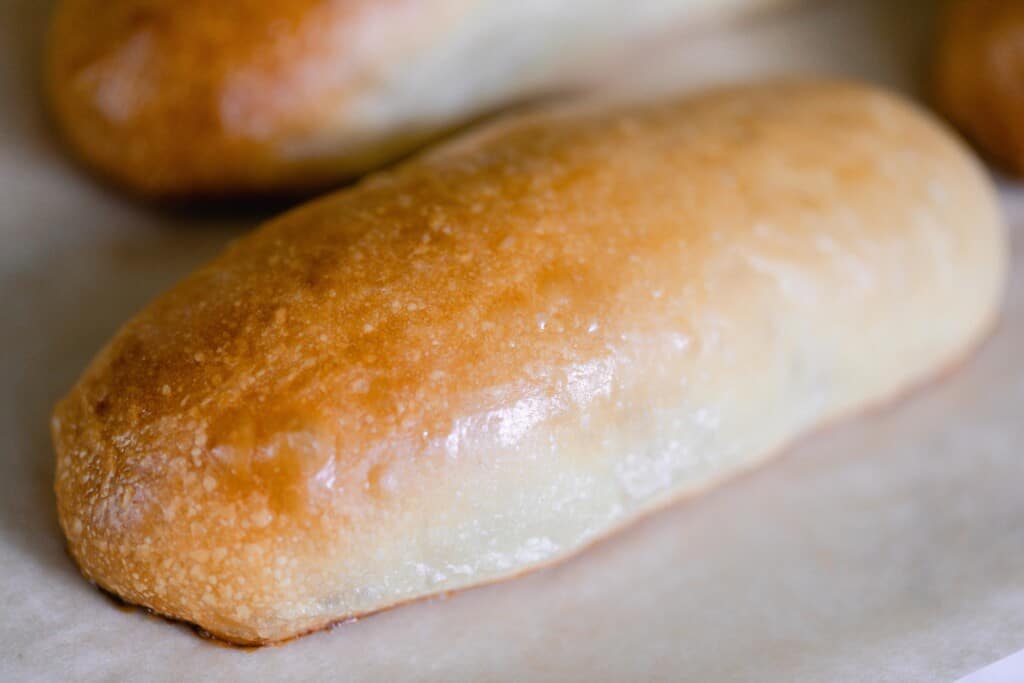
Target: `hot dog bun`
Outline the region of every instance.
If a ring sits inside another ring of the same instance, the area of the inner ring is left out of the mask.
[[[926,115],[891,95],[851,84],[809,83],[742,87],[658,104],[573,106],[503,120],[272,221],[170,290],[123,327],[58,406],[53,418],[59,514],[71,551],[87,577],[125,599],[242,644],[275,641],[417,598],[505,578],[566,557],[644,513],[758,463],[783,445],[825,421],[894,395],[962,358],[993,321],[1005,275],[1006,244],[991,185],[969,152]]]
[[[398,156],[450,128],[503,105],[565,87],[597,59],[624,52],[651,35],[778,4],[786,0],[462,0],[222,0],[218,2],[182,2],[174,0],[62,0],[56,12],[49,41],[47,82],[55,117],[70,144],[87,163],[118,184],[151,197],[174,199],[244,193],[309,191],[353,177]]]

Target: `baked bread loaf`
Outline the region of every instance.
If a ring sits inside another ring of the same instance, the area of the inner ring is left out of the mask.
[[[1008,172],[1019,176],[1024,175],[1024,0],[952,0],[941,23],[935,62],[934,86],[937,105],[988,157]]]
[[[48,51],[47,82],[57,122],[80,157],[114,182],[153,198],[169,198],[277,191],[307,191],[353,177],[409,151],[427,139],[497,107],[564,87],[595,63],[658,33],[784,3],[780,0],[328,0],[182,2],[175,0],[62,0],[55,14]]]
[[[852,84],[794,83],[721,90],[693,98],[642,105],[576,105],[503,120],[269,222],[159,298],[121,329],[57,407],[53,418],[58,512],[71,552],[88,578],[119,596],[241,644],[276,641],[418,598],[503,579],[567,557],[644,513],[755,465],[819,424],[894,396],[959,361],[992,324],[1005,274],[1004,233],[991,186],[976,162],[941,126],[895,97]]]

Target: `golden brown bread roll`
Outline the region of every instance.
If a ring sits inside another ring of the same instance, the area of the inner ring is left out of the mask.
[[[943,129],[899,99],[864,87],[824,83],[747,87],[640,107],[577,106],[504,120],[272,221],[163,295],[126,325],[93,362],[53,415],[59,513],[72,553],[88,578],[124,598],[241,644],[275,641],[417,598],[505,578],[568,556],[658,506],[750,467],[818,424],[894,395],[959,360],[993,321],[1005,273],[1005,238],[991,186],[971,156]]]
[[[989,157],[1012,174],[1024,175],[1024,0],[953,0],[949,4],[941,25],[936,57],[934,84],[938,107]]]
[[[598,56],[621,51],[653,33],[782,3],[788,0],[458,0],[222,0],[218,2],[182,2],[174,0],[63,0],[55,13],[49,46],[47,81],[57,121],[80,157],[116,183],[150,196],[170,198],[250,192],[307,190],[352,177],[399,155],[432,136],[501,105],[562,87]]]

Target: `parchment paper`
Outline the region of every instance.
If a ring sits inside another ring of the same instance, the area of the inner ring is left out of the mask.
[[[64,552],[52,496],[53,455],[47,431],[49,409],[115,328],[144,303],[274,209],[170,211],[140,205],[95,183],[65,158],[46,121],[37,92],[41,35],[50,2],[2,0],[0,13],[0,504],[0,680],[452,680],[948,681],[1024,647],[1024,226],[1024,190],[1003,182],[1003,200],[1014,231],[1015,278],[1000,328],[967,365],[898,404],[805,440],[787,456],[708,495],[658,514],[569,563],[519,580],[395,610],[279,647],[250,652],[214,646],[182,627],[136,612],[121,611],[80,578]],[[931,19],[928,3],[915,0],[820,0],[814,4],[707,36],[666,43],[658,59],[618,65],[632,90],[659,89],[768,73],[844,72],[914,91]]]

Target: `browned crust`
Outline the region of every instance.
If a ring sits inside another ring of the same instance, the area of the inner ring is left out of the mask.
[[[950,0],[941,21],[935,52],[932,88],[936,105],[987,157],[1002,169],[1017,176],[1024,175],[1024,49],[1024,3],[1017,0]]]
[[[525,87],[526,75],[509,66],[494,93],[474,93],[441,114],[411,101],[410,93],[429,88],[440,101],[456,96],[461,82],[473,77],[472,55],[454,53],[466,39],[461,32],[481,15],[492,22],[504,4],[437,0],[328,0],[184,2],[168,0],[61,0],[54,14],[46,50],[45,87],[55,122],[76,158],[110,183],[150,199],[172,201],[245,196],[271,192],[294,197],[343,182],[378,167],[496,107],[567,85],[557,59],[548,66],[552,77],[533,87]],[[442,64],[410,86],[400,81],[402,73],[421,61]],[[791,0],[751,0],[731,8],[740,11],[782,5]],[[689,2],[677,2],[670,16],[685,26],[693,11]],[[565,31],[573,38],[574,22],[562,18]],[[664,27],[648,26],[647,34],[658,34]],[[603,40],[621,48],[622,37]]]
[[[349,99],[395,57],[396,45],[408,51],[430,34],[429,17],[420,19],[420,38],[408,36],[408,14],[429,9],[421,0],[330,2],[307,0],[276,3],[259,0],[230,0],[214,3],[62,0],[54,13],[48,35],[44,73],[45,88],[55,122],[76,158],[112,184],[157,200],[207,199],[272,191],[300,195],[349,178],[379,163],[390,147],[407,150],[409,142],[398,135],[376,150],[354,150],[341,157],[291,159],[278,148],[287,140],[330,127],[324,118],[344,116]],[[374,54],[365,54],[349,47],[351,35],[383,14],[391,14],[395,34],[378,41]]]
[[[547,111],[495,125],[271,222],[163,296],[122,329],[57,408],[53,419],[60,521],[85,574],[127,599],[188,620],[239,643],[272,641],[383,607],[403,596],[442,591],[507,576],[543,565],[544,553],[519,556],[522,543],[551,534],[550,547],[574,549],[621,512],[638,513],[671,499],[651,496],[673,480],[636,490],[619,468],[632,449],[664,449],[658,438],[700,439],[711,428],[710,467],[730,469],[816,421],[927,376],[970,343],[994,310],[1004,271],[1002,229],[990,186],[973,161],[939,129],[893,97],[855,86],[817,83],[737,88],[629,109]],[[555,495],[589,504],[556,520],[521,501]],[[468,571],[421,581],[430,563],[467,565]],[[731,395],[720,424],[697,423],[722,395]],[[501,415],[513,417],[533,441],[506,436]],[[498,563],[477,564],[495,538]],[[906,300],[891,297],[893,286],[906,288]],[[571,385],[563,377],[604,383]]]

